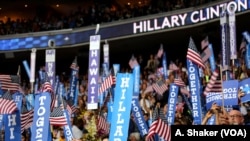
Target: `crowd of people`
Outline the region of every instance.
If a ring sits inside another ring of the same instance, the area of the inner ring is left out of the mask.
[[[15,20],[8,16],[6,21],[0,21],[0,35],[4,35],[26,33],[44,31],[56,30],[74,28],[84,27],[92,25],[117,21],[132,18],[165,12],[201,5],[216,0],[176,0],[178,1],[172,0],[152,0],[150,3],[142,5],[142,4],[131,5],[121,6],[112,4],[106,4],[94,3],[92,6],[88,7],[81,5],[73,8],[71,13],[70,10],[68,15],[61,14],[55,11],[49,10],[52,12],[47,12],[46,9],[39,9],[43,11],[43,15],[39,14],[32,18],[17,18]],[[44,13],[49,13],[45,15]]]
[[[140,107],[147,125],[150,127],[150,123],[159,117],[167,124],[168,122],[166,116],[168,109],[168,103],[169,89],[165,91],[162,95],[157,93],[156,91],[147,91],[147,88],[157,81],[163,78],[163,74],[158,70],[162,66],[160,58],[153,54],[151,54],[148,60],[144,60],[141,56],[137,58],[141,69],[140,86],[140,92],[139,99]],[[71,119],[72,127],[72,131],[75,138],[80,141],[108,141],[109,132],[105,132],[101,129],[98,129],[98,117],[101,116],[105,119],[107,119],[108,110],[107,103],[111,99],[107,96],[105,99],[103,104],[96,110],[87,110],[88,86],[88,74],[80,74],[79,79],[78,110]],[[250,122],[250,107],[249,103],[241,103],[240,97],[244,96],[244,92],[240,91],[238,93],[239,102],[238,105],[234,105],[230,110],[226,110],[225,108],[214,103],[210,109],[206,109],[205,98],[204,94],[201,94],[201,98],[203,102],[202,105],[204,113],[201,125],[207,125],[210,118],[214,115],[216,116],[214,125],[248,125]],[[174,125],[193,125],[193,118],[192,113],[184,99],[183,95],[179,90],[178,95],[178,99],[175,116]],[[187,68],[183,62],[177,60],[173,62],[178,67],[174,70],[172,70],[171,66],[168,67],[168,78],[165,82],[169,87],[171,83],[174,83],[175,78],[180,78],[185,84],[187,88],[189,84]],[[248,78],[250,74],[244,62],[244,59],[239,59],[240,65],[238,66],[232,66],[229,73],[233,73],[232,77],[227,79],[242,80]],[[128,141],[146,141],[146,136],[141,136],[139,129],[135,121],[135,118],[131,111],[128,133]],[[52,131],[53,139],[55,141],[64,141],[65,137],[61,126],[55,126]],[[208,82],[207,77],[211,77],[213,72],[211,70],[209,63],[206,63],[206,68],[204,71],[204,75],[201,79],[203,90],[204,90]],[[70,84],[69,77],[64,76],[61,80],[65,85],[65,89],[69,88]],[[132,68],[126,68],[121,70],[121,73],[132,72]],[[218,69],[220,65],[220,56],[218,54],[216,64]],[[223,73],[221,78],[225,81],[226,80],[225,73]],[[155,77],[151,77],[153,73]],[[189,101],[192,100],[188,96]]]

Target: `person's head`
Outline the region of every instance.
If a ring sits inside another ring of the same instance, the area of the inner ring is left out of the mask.
[[[104,136],[101,141],[109,141],[109,137],[108,136]]]
[[[140,141],[140,133],[136,132],[132,132],[134,133],[131,133],[129,137],[129,141]]]
[[[243,125],[244,123],[244,118],[242,114],[239,110],[231,110],[229,113],[229,124],[232,125]]]
[[[143,112],[145,122],[146,121],[149,119],[149,113],[147,113]]]
[[[22,133],[21,137],[21,141],[26,141],[26,133],[24,133],[26,132]]]
[[[60,127],[59,130],[60,136],[61,138],[65,138],[64,131],[63,127]]]
[[[162,100],[161,104],[160,105],[161,109],[162,107],[163,113],[167,113],[168,109],[168,105],[166,101]]]

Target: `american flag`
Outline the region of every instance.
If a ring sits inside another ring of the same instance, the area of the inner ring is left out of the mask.
[[[2,90],[17,91],[19,90],[19,81],[20,83],[19,78],[19,76],[15,75],[0,75],[0,79],[1,87]]]
[[[186,89],[188,88],[183,88],[185,87],[181,88],[180,87],[180,92],[183,94],[187,95],[187,97],[190,97],[190,92]]]
[[[105,118],[100,115],[98,115],[98,121],[97,130],[101,131],[99,130],[101,130],[106,134],[108,134],[110,129],[110,125],[105,119]]]
[[[53,93],[53,89],[50,83],[51,82],[45,82],[42,86],[42,88],[41,92],[46,92]]]
[[[105,79],[102,83],[99,89],[99,94],[103,94],[102,93],[113,85],[114,85],[116,81],[115,76],[111,75],[110,75],[106,78]]]
[[[51,103],[50,108],[51,106],[51,112],[55,106],[56,99],[56,95],[55,95],[52,87],[50,82],[49,82],[47,73],[46,72],[45,77],[43,81],[45,83],[43,83],[40,91],[43,92],[49,92],[51,95]]]
[[[240,50],[239,48],[241,55],[242,57],[243,55],[243,54],[246,50],[246,42],[244,38],[243,38],[240,45]]]
[[[137,65],[138,65],[138,63],[135,57],[132,55],[131,60],[130,58],[129,64],[130,68],[134,69],[133,68]]]
[[[147,87],[144,92],[145,93],[153,92],[153,88],[152,85],[151,85],[147,86]]]
[[[59,107],[54,107],[53,110],[50,115],[50,124],[52,125],[56,125],[60,126],[67,125],[67,120],[65,116],[64,117],[64,113],[63,110]]]
[[[207,61],[212,54],[210,48],[206,48],[202,53],[201,56],[203,64],[204,63]]]
[[[157,53],[157,57],[160,58],[161,58],[164,52],[163,45],[161,44],[159,49]]]
[[[174,62],[171,61],[169,65],[169,69],[175,71],[179,70],[179,69]]]
[[[205,96],[208,92],[222,92],[222,83],[220,79],[218,79],[219,74],[217,70],[213,72],[209,81],[208,84],[207,84],[205,89],[204,92]]]
[[[16,104],[12,98],[12,96],[9,91],[6,91],[0,99],[0,106],[1,104],[0,109],[0,114],[11,114],[17,110],[17,108]]]
[[[175,84],[180,87],[185,87],[186,85],[182,79],[180,78],[175,78],[174,80],[174,84]]]
[[[187,53],[187,59],[188,59],[199,66],[200,68],[201,66],[204,70],[205,67],[202,61],[200,54],[197,49],[192,38],[190,37],[189,45]]]
[[[157,74],[158,76],[162,76],[164,73],[163,71],[163,67],[161,67],[157,69]]]
[[[25,129],[27,129],[31,126],[33,121],[34,109],[32,109],[28,111],[26,107],[24,106],[22,106],[21,113],[21,129],[22,133]]]
[[[63,100],[64,102],[63,103],[64,107],[63,108],[67,110],[69,114],[69,115],[73,114],[77,111],[77,107],[71,103],[66,101],[67,100]]]
[[[77,57],[75,57],[75,58],[70,67],[70,68],[74,70],[78,70],[79,68],[78,64],[77,63]]]
[[[162,80],[160,80],[158,81],[152,85],[152,87],[156,92],[157,93],[161,95],[167,90],[168,90],[168,85]]]
[[[171,141],[171,126],[166,124],[161,118],[159,118],[152,123],[148,132],[147,138],[151,140],[152,140],[153,135],[156,134],[157,134],[165,140],[167,141]]]
[[[209,45],[208,36],[206,36],[205,39],[204,38],[201,42],[201,49],[203,49]]]

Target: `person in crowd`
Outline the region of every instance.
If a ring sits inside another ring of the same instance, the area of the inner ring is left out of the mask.
[[[58,129],[59,133],[58,131],[59,137],[55,140],[53,141],[66,141],[64,133],[64,131],[63,127],[61,127],[59,128]]]
[[[140,133],[138,132],[132,132],[134,133],[130,133],[129,137],[129,141],[140,141]]]
[[[78,117],[71,117],[72,131],[72,132],[74,139],[81,139],[83,137],[83,133],[82,130],[79,129],[82,128],[83,126],[83,121],[82,120],[77,118]]]
[[[152,72],[155,72],[156,69],[159,63],[159,62],[156,61],[159,60],[154,58],[156,57],[152,54],[151,53],[149,60],[147,62],[147,67],[146,65],[145,69]]]
[[[21,141],[28,141],[27,137],[26,136],[26,132],[23,132],[21,135]]]
[[[109,141],[109,136],[105,136],[103,137],[102,137],[101,141]]]
[[[131,112],[129,124],[128,135],[128,137],[131,133],[135,132],[139,132],[139,130],[135,120],[135,118],[132,112]]]
[[[159,100],[156,104],[156,106],[153,112],[152,122],[153,120],[154,122],[157,118],[161,118],[166,124],[168,123],[167,120],[166,116],[167,112],[168,105],[166,101],[162,100],[160,102]]]
[[[140,106],[145,113],[149,113],[150,111],[151,104],[148,98],[148,94],[150,93],[141,93]]]
[[[232,110],[228,113],[229,121],[229,125],[244,125],[245,124],[244,120],[244,116],[243,115],[239,110],[234,109]]]

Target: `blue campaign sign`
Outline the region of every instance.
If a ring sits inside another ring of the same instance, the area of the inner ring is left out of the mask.
[[[243,91],[245,94],[241,99],[241,102],[244,102],[242,103],[250,101],[250,87],[249,89],[250,82],[250,78],[246,78],[248,79],[245,79],[239,82],[239,89]]]
[[[238,80],[228,80],[223,82],[223,93],[215,92],[209,92],[206,96],[206,105],[207,109],[210,109],[213,103],[216,103],[221,106],[223,105],[223,100],[224,102],[224,106],[237,105],[238,105],[238,88],[239,84]]]

